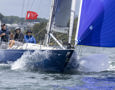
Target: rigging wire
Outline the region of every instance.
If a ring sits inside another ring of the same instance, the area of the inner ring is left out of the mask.
[[[27,1],[25,0],[25,4],[24,13],[24,17],[26,17],[26,13],[27,9],[26,3],[28,0]]]
[[[35,0],[33,0],[32,4],[31,5],[29,10],[31,10],[34,4]]]
[[[27,0],[27,12],[29,9],[28,5],[29,7],[30,2],[29,1],[31,0]]]
[[[24,17],[26,17],[27,11],[29,11],[29,7],[30,3],[29,1],[31,0],[27,0],[26,3],[25,12]],[[25,18],[25,22],[27,21]]]
[[[35,0],[33,0],[30,7],[29,11],[31,11],[32,7],[33,7],[34,3]],[[31,20],[29,21],[33,22],[35,21]]]
[[[29,0],[26,1],[26,0],[25,1],[25,6],[24,17],[26,17],[26,14],[29,9],[28,7],[29,5]]]
[[[25,4],[25,0],[22,0],[22,6],[21,17],[23,17],[24,9]]]
[[[25,10],[27,11],[25,12],[30,11],[31,11],[34,5],[37,6],[37,5],[34,4],[41,3],[40,2],[40,0],[37,0],[37,2],[38,3],[34,3],[36,2],[36,0],[31,1],[33,2],[28,2],[31,0],[27,0],[26,4],[27,2]],[[39,6],[40,6],[40,5],[39,4]]]
[[[41,3],[41,0],[36,1],[38,2],[39,5],[37,5],[37,3],[36,4],[35,6],[39,6],[40,9],[41,4],[39,4],[39,3]]]
[[[27,13],[27,11],[31,11],[34,5],[35,6],[35,4],[36,4],[41,1],[40,0],[31,0],[31,3],[30,0],[27,0],[25,4],[27,5],[25,6],[25,11]],[[26,18],[26,14],[24,14]],[[29,21],[33,21],[33,20],[29,20]],[[35,3],[37,1],[37,3]],[[35,22],[35,19],[34,22]],[[37,6],[37,5],[36,5]]]

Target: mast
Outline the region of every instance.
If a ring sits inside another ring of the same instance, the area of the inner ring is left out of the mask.
[[[75,47],[78,43],[78,35],[80,22],[81,12],[82,8],[82,4],[83,0],[80,0],[80,5],[78,17],[78,22],[76,31],[75,40]]]
[[[71,44],[72,35],[74,23],[75,14],[76,4],[76,0],[72,0],[71,9],[70,24],[69,31],[69,36],[68,43]]]
[[[45,45],[48,46],[50,35],[51,27],[53,14],[54,6],[54,0],[52,0],[51,10],[49,20],[47,31],[47,34],[46,41]]]

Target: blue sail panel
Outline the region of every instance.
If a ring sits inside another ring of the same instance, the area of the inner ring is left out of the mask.
[[[115,47],[115,0],[83,0],[82,3],[81,14],[79,27],[78,40],[78,45],[86,45],[91,46],[108,47]]]

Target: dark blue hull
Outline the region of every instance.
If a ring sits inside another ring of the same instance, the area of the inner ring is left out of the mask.
[[[72,55],[74,50],[36,50],[36,51],[32,50],[0,50],[0,63],[7,63],[5,64],[9,63],[14,62],[21,58],[22,56],[23,58],[24,53],[30,52],[28,53],[30,53],[28,57],[35,52],[41,52],[34,55],[36,56],[32,56],[35,57],[37,57],[38,60],[35,60],[34,62],[34,60],[29,63],[28,64],[28,65],[31,64],[29,65],[33,64],[35,68],[37,68],[47,71],[59,72],[63,72],[65,68],[66,68],[70,61],[70,59]],[[26,59],[31,59],[31,57],[29,58]],[[40,58],[40,62],[39,60]]]

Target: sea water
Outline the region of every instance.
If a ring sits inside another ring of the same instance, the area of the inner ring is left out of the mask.
[[[39,71],[29,70],[28,71],[29,67],[26,67],[26,63],[29,62],[31,62],[32,59],[36,59],[36,53],[38,53],[41,55],[43,55],[43,53],[39,52],[35,52],[34,54],[26,53],[18,60],[12,64],[7,65],[5,64],[0,64],[0,90],[115,90],[115,60],[114,62],[115,56],[115,49],[102,48],[90,47],[77,47],[80,49],[76,49],[78,56],[78,60],[76,61],[80,63],[79,67],[78,69],[77,67],[75,72],[61,73],[51,73]],[[47,56],[45,58],[48,58],[48,54]],[[29,58],[28,56],[29,54]],[[45,57],[41,57],[43,58]]]

